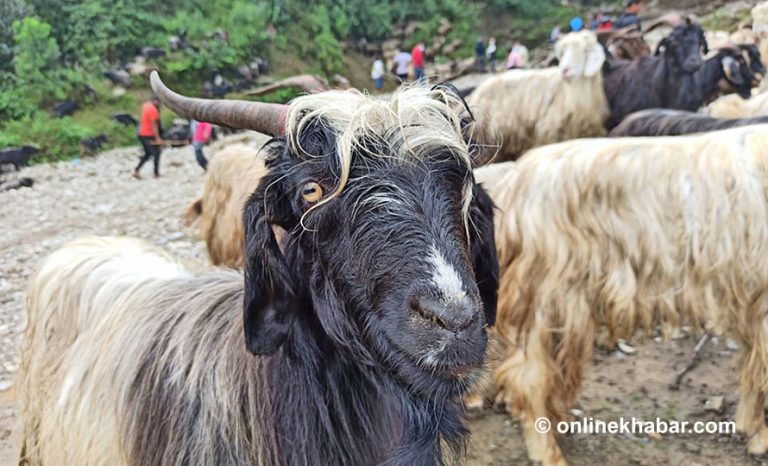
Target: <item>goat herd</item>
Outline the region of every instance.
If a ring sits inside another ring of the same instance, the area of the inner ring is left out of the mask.
[[[492,369],[495,397],[520,419],[530,459],[545,465],[566,465],[554,434],[535,432],[536,418],[564,419],[575,401],[599,331],[607,334],[608,348],[640,331],[670,334],[686,324],[702,332],[725,333],[740,342],[741,393],[735,421],[753,455],[768,452],[768,434],[763,413],[768,374],[768,127],[757,120],[720,120],[718,111],[759,105],[763,95],[739,104],[714,102],[709,116],[690,112],[708,104],[723,89],[751,86],[764,71],[756,56],[730,47],[702,60],[708,45],[700,25],[684,19],[659,45],[656,55],[625,62],[609,56],[591,31],[568,34],[556,46],[558,68],[512,71],[490,78],[464,101],[451,86],[406,85],[388,98],[374,98],[355,91],[329,91],[297,98],[287,105],[187,98],[168,90],[154,71],[150,82],[163,103],[181,116],[272,135],[258,159],[246,146],[231,146],[211,160],[203,197],[192,204],[186,218],[197,219],[212,262],[229,268],[199,274],[143,240],[85,237],[51,254],[34,273],[28,291],[28,324],[21,371],[23,422],[22,465],[435,465],[462,461],[468,433],[463,423],[463,401],[475,393],[484,372],[489,328],[504,347],[504,359]],[[617,137],[693,134],[674,137]]]

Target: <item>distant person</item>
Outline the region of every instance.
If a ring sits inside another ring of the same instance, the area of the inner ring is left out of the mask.
[[[584,23],[582,19],[578,16],[574,16],[570,21],[569,23],[570,31],[573,32],[577,32],[583,29],[584,25]]]
[[[376,59],[372,66],[371,73],[371,77],[374,81],[374,85],[378,94],[383,91],[385,70],[385,66],[381,56],[377,55]]]
[[[424,76],[424,56],[425,46],[423,42],[418,42],[413,48],[411,52],[413,66],[414,68],[415,81],[420,81]]]
[[[398,54],[396,54],[393,60],[396,65],[396,69],[395,73],[402,83],[403,82],[407,81],[408,77],[409,67],[412,61],[412,56],[407,52],[401,50]]]
[[[507,58],[506,67],[508,70],[525,68],[527,63],[528,53],[528,49],[523,45],[519,42],[516,42],[512,48]]]
[[[150,100],[142,105],[141,117],[137,136],[143,148],[144,153],[133,173],[134,178],[141,179],[140,172],[143,165],[152,157],[154,166],[154,174],[155,178],[160,177],[159,168],[161,148],[163,141],[161,136],[160,119],[160,108],[161,104],[159,99],[154,93]]]
[[[559,38],[561,33],[561,29],[559,24],[556,24],[551,31],[550,36],[550,44],[552,44],[556,43]]]
[[[212,125],[207,122],[200,121],[195,125],[195,129],[192,140],[197,162],[206,172],[208,163],[208,162],[203,152],[203,147],[210,139],[212,132]]]
[[[613,22],[611,17],[607,14],[603,14],[600,19],[597,31],[600,32],[605,32],[613,30]]]
[[[496,40],[493,36],[489,40],[488,46],[486,50],[486,56],[488,60],[490,66],[490,70],[493,74],[496,72],[497,60],[497,51]]]
[[[485,58],[486,48],[483,36],[478,36],[475,49],[475,55],[476,67],[477,71],[481,73],[485,72]]]
[[[589,29],[596,32],[599,26],[599,16],[596,12],[595,14],[593,14],[590,20],[589,27]]]
[[[624,12],[613,24],[613,29],[622,29],[634,26],[633,30],[642,31],[640,17],[638,16],[641,11],[643,6],[642,1],[638,0],[629,0],[626,5]]]

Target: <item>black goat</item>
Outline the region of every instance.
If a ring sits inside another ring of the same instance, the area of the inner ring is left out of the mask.
[[[104,72],[104,76],[112,82],[113,84],[126,87],[130,86],[131,83],[130,78],[130,74],[124,70],[117,69],[115,70],[111,70]]]
[[[105,134],[100,134],[96,136],[89,138],[85,138],[80,141],[80,156],[92,156],[109,140]]]
[[[610,129],[619,124],[625,116],[633,112],[649,108],[673,108],[687,110],[696,110],[702,105],[702,93],[693,74],[702,66],[701,52],[707,53],[708,49],[705,37],[700,26],[686,19],[684,23],[676,26],[671,34],[660,42],[654,56],[643,57],[629,62],[621,61],[613,61],[605,68],[604,87],[611,111],[611,115],[605,125]]]
[[[196,277],[184,272],[150,246],[119,238],[85,239],[64,248],[41,267],[30,285],[30,318],[49,351],[40,351],[30,338],[25,351],[25,392],[29,395],[24,442],[32,464],[42,455],[56,465],[75,458],[79,464],[302,465],[358,465],[431,466],[454,462],[462,453],[467,434],[459,401],[480,375],[487,341],[485,326],[494,322],[498,280],[498,265],[494,246],[492,201],[475,181],[471,167],[481,148],[468,139],[471,117],[463,101],[449,89],[405,88],[385,101],[343,91],[301,96],[286,106],[241,102],[192,100],[171,93],[153,73],[153,88],[167,106],[181,116],[277,135],[265,148],[269,170],[244,206],[246,277],[227,270]],[[49,329],[70,328],[71,318],[79,322],[76,346]],[[37,295],[60,304],[38,319]],[[79,387],[59,397],[63,382]],[[36,406],[55,406],[56,412],[34,412]],[[80,402],[86,392],[100,403]],[[135,264],[135,272],[119,267],[118,263]],[[53,392],[34,386],[37,379]],[[164,270],[162,279],[146,279]],[[123,286],[134,280],[147,286]],[[100,378],[102,367],[112,375]],[[47,393],[59,401],[48,403]]]
[[[67,100],[55,104],[52,110],[55,116],[59,118],[63,118],[64,116],[68,116],[74,113],[79,107],[79,103],[75,101],[71,100]]]
[[[15,180],[4,181],[0,181],[0,192],[12,190],[15,190],[26,187],[32,187],[34,183],[34,179],[27,177],[23,177]]]
[[[751,89],[754,76],[749,64],[745,59],[741,49],[734,47],[725,47],[718,50],[716,54],[705,60],[702,67],[694,74],[701,91],[701,103],[697,108],[710,103],[723,94],[736,93],[744,99],[751,97]]]
[[[610,136],[615,137],[650,136],[673,136],[714,131],[743,126],[768,123],[768,116],[762,117],[738,119],[721,119],[697,113],[684,111],[665,109],[650,109],[634,113],[628,116],[610,132]]]
[[[128,126],[138,126],[138,120],[130,114],[126,113],[121,113],[117,114],[113,114],[110,118],[114,121],[120,124]]]
[[[145,59],[150,60],[160,58],[166,55],[165,51],[159,48],[155,47],[148,46],[141,49],[141,54]]]
[[[748,64],[753,75],[752,87],[758,86],[765,76],[766,72],[764,61],[757,46],[753,44],[740,44],[738,46]]]
[[[31,146],[25,146],[18,148],[10,148],[0,149],[0,168],[3,165],[13,165],[18,172],[22,166],[27,166],[29,159],[40,151],[39,147]]]
[[[234,91],[235,87],[230,82],[223,80],[218,80],[222,83],[220,84],[213,83],[208,81],[204,82],[203,89],[203,96],[210,98],[223,98],[227,94]]]

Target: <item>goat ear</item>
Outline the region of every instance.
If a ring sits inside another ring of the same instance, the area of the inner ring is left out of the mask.
[[[245,341],[247,349],[255,355],[268,355],[277,351],[287,338],[290,332],[294,318],[296,284],[288,264],[275,237],[272,223],[261,207],[268,203],[259,196],[253,196],[246,207],[244,213],[245,245],[245,279],[243,312]]]
[[[474,196],[470,209],[470,231],[472,235],[470,247],[471,258],[476,281],[483,304],[486,323],[491,326],[495,323],[499,280],[499,267],[495,244],[493,215],[494,207],[493,201],[481,186],[476,185]]]
[[[658,55],[663,51],[667,49],[669,44],[669,40],[667,38],[663,38],[658,44],[656,49],[654,53],[654,55]]]
[[[739,64],[734,58],[730,57],[725,57],[722,61],[723,72],[727,79],[730,83],[736,86],[740,86],[744,84],[744,81],[740,73]]]
[[[584,76],[588,78],[593,77],[602,70],[603,65],[606,59],[606,55],[602,45],[598,44],[590,49],[587,55],[584,70]]]

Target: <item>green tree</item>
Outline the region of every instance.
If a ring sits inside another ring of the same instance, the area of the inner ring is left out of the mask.
[[[13,39],[13,22],[22,19],[29,9],[21,0],[0,0],[0,79],[2,79],[2,74],[6,72],[11,72],[13,68],[13,49],[12,45]]]
[[[69,89],[65,77],[64,70],[59,62],[60,54],[59,48],[55,40],[51,35],[51,25],[33,17],[27,17],[22,20],[13,22],[14,39],[16,44],[16,54],[14,60],[16,90],[19,96],[38,106],[50,101],[52,98],[61,99],[65,97]]]

